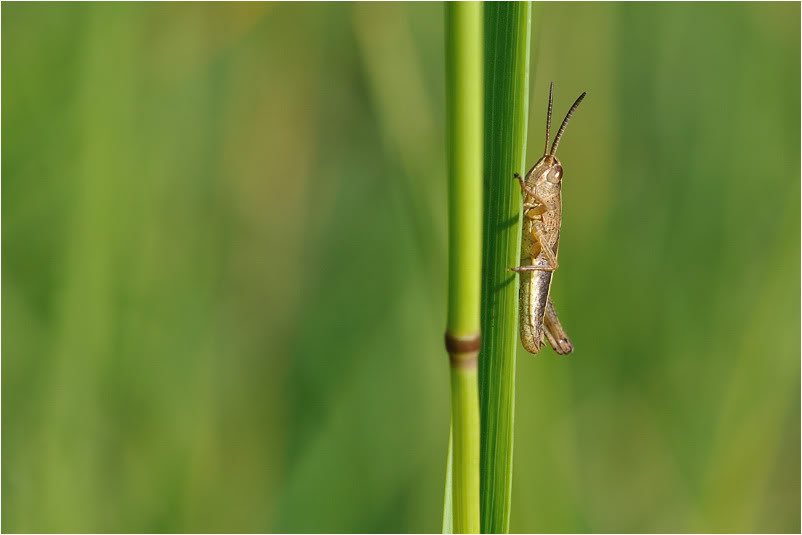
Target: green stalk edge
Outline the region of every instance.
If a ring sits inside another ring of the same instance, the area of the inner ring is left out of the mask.
[[[485,48],[485,123],[483,264],[481,325],[483,335],[479,365],[481,420],[481,516],[483,533],[509,533],[512,475],[516,352],[518,345],[518,277],[507,269],[518,264],[520,254],[521,202],[520,189],[512,174],[525,172],[525,153],[528,111],[528,89],[531,29],[531,3],[488,2],[484,6],[486,39]]]
[[[479,481],[479,458],[480,440],[478,378],[477,366],[480,328],[482,209],[483,79],[482,3],[455,2],[446,4],[446,64],[448,171],[449,268],[448,313],[446,337],[451,367],[451,451],[453,455],[451,467],[452,526],[454,533],[480,533]]]

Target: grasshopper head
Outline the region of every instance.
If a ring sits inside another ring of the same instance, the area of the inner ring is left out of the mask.
[[[544,173],[543,175],[547,181],[553,184],[559,184],[563,175],[563,170],[559,159],[553,155],[545,155],[543,158]]]

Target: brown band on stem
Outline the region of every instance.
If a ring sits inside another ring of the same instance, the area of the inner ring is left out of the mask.
[[[449,361],[452,368],[463,369],[476,369],[478,362],[478,351],[467,353],[449,353]]]
[[[449,354],[449,360],[452,368],[465,369],[476,369],[478,361],[478,354],[481,344],[481,336],[477,334],[473,336],[463,337],[452,335],[446,331],[445,338],[445,342],[446,348]]]
[[[478,334],[467,337],[458,337],[446,332],[445,337],[445,342],[446,348],[449,354],[462,353],[467,353],[479,351],[481,344],[481,336]]]

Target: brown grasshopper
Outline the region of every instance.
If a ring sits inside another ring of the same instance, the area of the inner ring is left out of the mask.
[[[521,274],[519,298],[520,330],[521,342],[526,350],[535,355],[543,344],[544,333],[556,353],[567,354],[573,352],[573,346],[562,326],[554,309],[550,294],[552,274],[558,267],[558,252],[562,214],[561,187],[563,169],[555,153],[568,122],[587,93],[582,93],[570,108],[557,133],[550,152],[548,148],[553,99],[553,81],[550,86],[544,154],[529,171],[524,181],[517,172],[514,176],[519,182],[523,193],[524,227],[521,248],[521,266],[509,268]]]

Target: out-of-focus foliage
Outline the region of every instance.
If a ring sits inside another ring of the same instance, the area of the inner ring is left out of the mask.
[[[448,366],[442,343],[446,297],[443,30],[443,6],[436,4],[13,4],[2,5],[2,531],[439,531],[448,431]],[[513,531],[800,531],[800,8],[798,4],[566,4],[535,6],[528,161],[540,156],[548,81],[556,81],[555,115],[560,117],[582,89],[589,93],[562,141],[565,214],[554,300],[577,348],[571,358],[519,355],[512,523]]]

